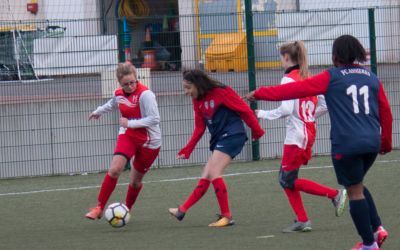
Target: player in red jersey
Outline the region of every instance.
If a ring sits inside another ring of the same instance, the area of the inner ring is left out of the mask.
[[[160,118],[156,100],[154,93],[137,80],[136,68],[130,63],[125,63],[120,63],[117,68],[117,77],[120,87],[115,90],[114,95],[106,104],[98,107],[95,111],[90,114],[89,119],[99,119],[100,116],[115,109],[119,109],[121,116],[119,122],[120,128],[111,165],[103,180],[98,197],[98,203],[96,207],[92,208],[85,216],[93,220],[101,218],[106,204],[116,186],[118,178],[129,160],[131,167],[129,178],[130,178],[125,203],[130,210],[135,202],[143,186],[142,179],[158,155],[161,145],[161,134],[159,124]]]
[[[345,186],[350,200],[350,214],[354,224],[363,241],[354,246],[351,250],[377,250],[388,236],[388,232],[383,227],[371,194],[363,183],[363,179],[379,153],[384,154],[392,151],[392,124],[393,120],[390,106],[381,82],[373,72],[355,62],[366,62],[366,52],[362,45],[354,36],[344,35],[335,39],[332,49],[332,59],[335,67],[329,69],[313,77],[300,81],[279,86],[262,87],[246,95],[247,100],[288,100],[321,94],[325,96],[331,123],[331,148],[332,159],[338,183]]]
[[[272,120],[280,118],[286,118],[286,135],[282,159],[282,163],[279,175],[279,181],[287,196],[289,202],[296,216],[295,223],[282,230],[286,233],[297,232],[306,232],[311,230],[311,223],[305,210],[300,191],[310,194],[330,198],[335,206],[336,217],[343,213],[347,197],[346,189],[338,190],[327,187],[307,179],[302,179],[298,178],[298,173],[302,164],[306,165],[311,158],[312,154],[312,147],[314,143],[316,135],[315,116],[319,116],[327,111],[325,100],[323,95],[318,96],[311,96],[298,99],[283,101],[277,109],[271,110],[256,110],[258,118]],[[281,85],[304,79],[309,77],[306,49],[302,41],[287,42],[280,47],[280,56],[282,65],[285,70],[285,74],[281,81]]]
[[[183,72],[183,86],[185,94],[192,97],[192,101],[195,115],[195,128],[192,137],[184,148],[178,153],[177,158],[188,159],[207,127],[211,135],[210,144],[210,149],[212,153],[203,169],[202,176],[192,193],[183,204],[176,208],[170,208],[169,212],[179,220],[182,220],[185,214],[207,191],[210,185],[213,184],[220,209],[220,215],[217,221],[208,225],[211,227],[222,227],[234,224],[229,207],[227,187],[222,177],[224,171],[234,157],[240,153],[247,139],[243,121],[252,129],[252,136],[254,140],[258,139],[264,134],[264,130],[260,126],[254,113],[246,103],[229,87],[211,78],[201,70],[187,70]]]

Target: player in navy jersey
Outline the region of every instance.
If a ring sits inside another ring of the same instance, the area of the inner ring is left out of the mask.
[[[203,169],[202,175],[196,187],[184,203],[177,208],[170,208],[169,212],[179,220],[182,220],[189,208],[202,198],[209,188],[210,184],[213,184],[220,209],[220,215],[218,220],[208,225],[211,227],[224,227],[234,224],[229,207],[227,187],[222,177],[224,171],[234,157],[240,153],[247,139],[243,121],[251,128],[254,141],[264,135],[264,131],[260,126],[254,113],[246,103],[229,87],[211,78],[201,70],[187,70],[183,72],[183,88],[185,94],[192,97],[193,106],[195,117],[195,128],[192,136],[188,143],[177,155],[177,159],[188,159],[207,127],[211,135],[210,144],[210,149],[212,153]]]
[[[279,174],[279,182],[283,189],[296,216],[295,223],[282,230],[286,233],[311,231],[312,227],[302,200],[301,192],[328,198],[332,201],[335,207],[336,216],[340,216],[343,213],[347,197],[346,189],[338,190],[334,189],[304,178],[297,178],[301,165],[306,165],[311,158],[312,154],[312,147],[315,141],[316,133],[315,117],[323,114],[327,112],[325,100],[323,95],[314,96],[304,97],[299,99],[283,101],[278,108],[271,110],[256,110],[257,117],[270,120],[281,118],[286,118],[286,135],[283,152],[281,167]],[[307,51],[302,41],[286,42],[279,48],[281,63],[285,70],[285,74],[280,83],[285,84],[310,77],[307,60]]]
[[[354,246],[351,250],[377,250],[388,236],[387,232],[383,227],[371,194],[363,183],[363,179],[379,153],[384,154],[392,151],[392,115],[389,103],[382,84],[375,74],[354,62],[366,62],[366,51],[355,37],[348,35],[343,35],[334,40],[332,51],[332,59],[335,67],[327,70],[313,77],[300,81],[279,86],[262,87],[246,95],[247,100],[286,100],[321,94],[325,95],[326,101],[331,122],[331,155],[338,183],[345,186],[350,200],[350,213],[354,224],[363,241]]]
[[[142,179],[147,172],[158,155],[161,145],[161,133],[159,125],[160,118],[156,100],[154,93],[137,80],[136,68],[130,63],[120,63],[117,68],[117,77],[120,87],[115,90],[114,95],[107,103],[99,107],[89,115],[89,119],[99,119],[101,115],[114,110],[119,109],[121,116],[119,122],[120,128],[110,168],[106,174],[102,183],[98,196],[98,204],[87,213],[85,217],[93,220],[102,218],[104,208],[108,200],[115,188],[119,177],[128,161],[132,167],[130,171],[130,180],[127,190],[125,204],[131,210],[143,186]]]

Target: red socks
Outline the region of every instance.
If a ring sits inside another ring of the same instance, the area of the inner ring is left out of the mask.
[[[303,204],[302,199],[300,192],[301,191],[309,194],[328,197],[328,198],[332,199],[336,196],[338,191],[335,189],[333,189],[307,179],[297,179],[295,182],[294,189],[290,189],[286,188],[284,190],[288,198],[290,204],[293,210],[297,217],[297,221],[304,222],[308,221],[308,217]]]
[[[220,177],[213,180],[212,183],[214,187],[215,193],[219,204],[220,210],[221,215],[228,218],[231,218],[231,215],[229,207],[228,194],[227,188],[225,183],[222,177]]]
[[[113,178],[107,173],[105,176],[101,186],[100,191],[98,197],[98,206],[100,206],[103,210],[105,206],[116,186],[118,179],[119,178]],[[143,183],[140,187],[136,188],[134,188],[130,185],[128,185],[128,188],[126,196],[126,202],[125,200],[126,206],[130,209],[131,209],[137,198],[143,186]]]
[[[207,191],[209,187],[210,183],[211,182],[207,179],[202,179],[204,178],[200,179],[196,187],[193,191],[192,193],[187,199],[179,208],[180,211],[185,212],[198,201],[200,200]]]
[[[118,180],[118,178],[112,178],[107,172],[102,183],[98,197],[98,206],[100,206],[102,210],[105,206],[107,202],[115,188]]]
[[[308,221],[308,217],[303,205],[302,198],[300,192],[301,191],[285,188],[284,190],[288,198],[288,200],[293,210],[297,217],[297,220],[301,222],[305,222]]]
[[[130,211],[137,198],[143,186],[143,184],[142,184],[137,188],[132,187],[129,183],[128,188],[128,190],[127,191],[125,203]]]
[[[328,198],[332,199],[337,195],[338,191],[336,190],[312,181],[311,180],[303,179],[297,179],[294,186],[296,190],[305,192],[309,194],[315,195],[328,197]]]
[[[213,180],[212,182],[219,205],[221,215],[228,218],[231,218],[231,215],[229,207],[228,197],[228,193],[226,185],[222,177],[220,177]],[[199,200],[201,199],[208,189],[210,184],[210,181],[204,178],[200,179],[198,184],[186,201],[179,207],[179,211],[185,212]]]

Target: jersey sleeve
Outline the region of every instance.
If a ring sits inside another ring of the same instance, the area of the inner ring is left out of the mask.
[[[282,101],[281,105],[277,108],[272,110],[258,110],[257,117],[260,118],[268,120],[272,120],[286,117],[292,114],[293,113],[294,105],[294,100],[288,100],[286,101]],[[281,85],[295,81],[293,79],[285,76],[286,77],[283,77],[281,81]]]
[[[156,98],[153,92],[149,90],[145,90],[141,95],[139,101],[140,109],[142,118],[128,121],[128,127],[131,128],[136,128],[149,127],[154,126],[160,123],[160,117],[157,103]]]
[[[277,108],[272,110],[259,110],[256,117],[264,119],[271,120],[282,118],[284,118],[292,114],[293,113],[294,105],[294,100],[288,100],[286,101],[282,101],[281,105]]]
[[[195,103],[193,102],[195,126],[193,134],[186,146],[179,151],[178,155],[183,155],[184,160],[185,159],[189,159],[190,156],[199,140],[200,140],[204,133],[206,128],[206,125],[204,120],[200,113],[200,111]]]
[[[327,105],[325,100],[325,96],[323,95],[318,95],[317,98],[318,98],[316,110],[315,114],[315,118],[317,118],[327,113],[328,112]]]
[[[304,80],[286,84],[278,86],[262,87],[259,88],[255,91],[254,96],[257,100],[266,100],[275,101],[295,99],[323,94],[327,91],[330,79],[329,71],[324,71],[324,72]]]
[[[93,113],[97,115],[102,115],[109,112],[114,110],[118,108],[118,104],[117,97],[114,95],[111,99],[104,104],[98,107],[97,108]]]
[[[263,130],[258,122],[257,118],[254,113],[251,109],[241,98],[233,89],[228,86],[224,89],[225,93],[223,95],[223,104],[228,108],[232,110],[237,112],[241,118],[252,131],[252,138],[255,140],[260,138],[260,137],[264,135],[265,131]]]
[[[391,151],[392,149],[392,125],[393,119],[391,110],[390,105],[384,90],[383,85],[384,84],[380,83],[378,95],[379,115],[380,119],[381,133],[381,147],[380,152],[383,153],[387,153]]]

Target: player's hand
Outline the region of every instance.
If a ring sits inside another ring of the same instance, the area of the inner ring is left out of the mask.
[[[93,112],[89,115],[89,116],[88,120],[95,119],[96,119],[96,120],[100,118],[101,115],[97,114]]]
[[[119,122],[119,124],[121,127],[128,128],[128,119],[123,117],[120,117]]]
[[[383,155],[384,154],[388,153],[392,151],[392,145],[390,141],[386,140],[384,139],[386,138],[381,138],[381,147],[379,153]]]
[[[259,110],[257,109],[254,111],[258,119]]]
[[[262,137],[265,133],[266,132],[262,129],[260,130],[256,130],[258,131],[253,130],[252,133],[252,141],[255,141]]]
[[[254,96],[255,92],[256,91],[251,91],[251,92],[247,94],[242,98],[249,101],[254,101],[256,100]]]

